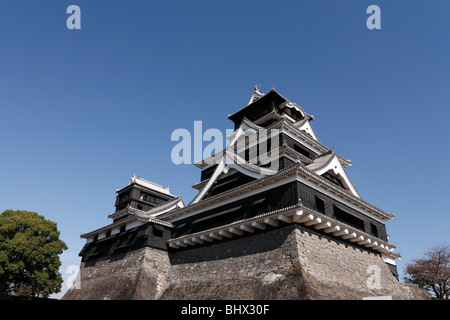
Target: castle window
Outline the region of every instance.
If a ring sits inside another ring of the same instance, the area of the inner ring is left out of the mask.
[[[163,230],[158,229],[154,227],[153,228],[153,232],[152,230],[153,236],[158,237],[162,237],[163,235]]]
[[[120,229],[120,233],[126,232],[125,231],[126,229],[126,225],[122,225]]]
[[[332,206],[334,207],[334,214],[336,219],[346,224],[362,231],[365,231],[364,226],[364,220],[360,219],[355,216],[344,211],[336,206]]]
[[[299,145],[298,144],[294,144],[294,150],[307,157],[310,158],[310,155],[308,151],[307,151]]]
[[[376,225],[372,223],[370,223],[371,229],[371,234],[376,237],[380,237],[378,235],[378,230]]]
[[[122,195],[120,195],[119,199],[119,203],[125,201],[129,199],[130,192],[128,192]]]
[[[321,213],[325,213],[325,205],[324,201],[316,196],[315,197],[315,203],[316,211],[320,212]]]
[[[159,204],[163,202],[164,202],[164,200],[154,196],[146,193],[142,192],[141,191],[140,200],[148,202],[155,204]]]

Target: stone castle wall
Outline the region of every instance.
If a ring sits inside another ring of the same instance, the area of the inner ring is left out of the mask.
[[[392,274],[380,255],[367,249],[299,225],[294,224],[285,227],[212,244],[168,253],[165,251],[148,247],[129,252],[121,257],[114,257],[89,265],[83,264],[80,272],[81,278],[81,290],[69,290],[64,299],[252,299],[359,299],[370,296],[383,296],[390,295],[394,299],[424,299],[428,296],[421,290],[398,282]],[[368,280],[374,273],[367,272],[369,267],[379,273],[380,287],[371,289]]]
[[[170,264],[167,252],[163,250],[146,247],[131,251],[105,259],[100,259],[96,261],[82,262],[75,284],[63,297],[64,300],[134,300],[157,299],[161,296],[166,285],[165,280],[170,269]]]

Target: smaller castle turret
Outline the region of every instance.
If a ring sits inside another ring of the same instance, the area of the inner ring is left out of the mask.
[[[169,188],[157,184],[141,178],[133,174],[133,175],[126,186],[120,189],[116,190],[117,196],[115,205],[116,209],[116,212],[120,211],[129,206],[139,210],[147,211],[167,201],[172,200],[176,197],[170,193]]]

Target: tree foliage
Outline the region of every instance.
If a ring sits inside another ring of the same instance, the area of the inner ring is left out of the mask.
[[[42,297],[46,298],[51,294],[59,292],[63,281],[59,269],[61,264],[59,256],[67,247],[65,243],[58,238],[60,234],[55,223],[34,212],[7,210],[0,214],[0,296],[21,296],[30,298],[37,297]]]
[[[407,282],[418,284],[422,288],[427,289],[430,293],[434,293],[435,297],[441,299],[449,299],[450,289],[449,283],[450,277],[450,245],[439,245],[441,246],[436,246],[426,252],[424,258],[412,260],[412,263],[408,264],[405,271],[406,275],[405,280]]]

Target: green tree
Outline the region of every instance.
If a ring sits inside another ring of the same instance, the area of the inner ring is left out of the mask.
[[[59,256],[67,247],[65,243],[58,238],[60,234],[55,223],[34,212],[7,210],[0,214],[0,296],[21,296],[29,298],[40,297],[46,298],[51,294],[60,292],[63,280],[59,270],[61,264]]]

